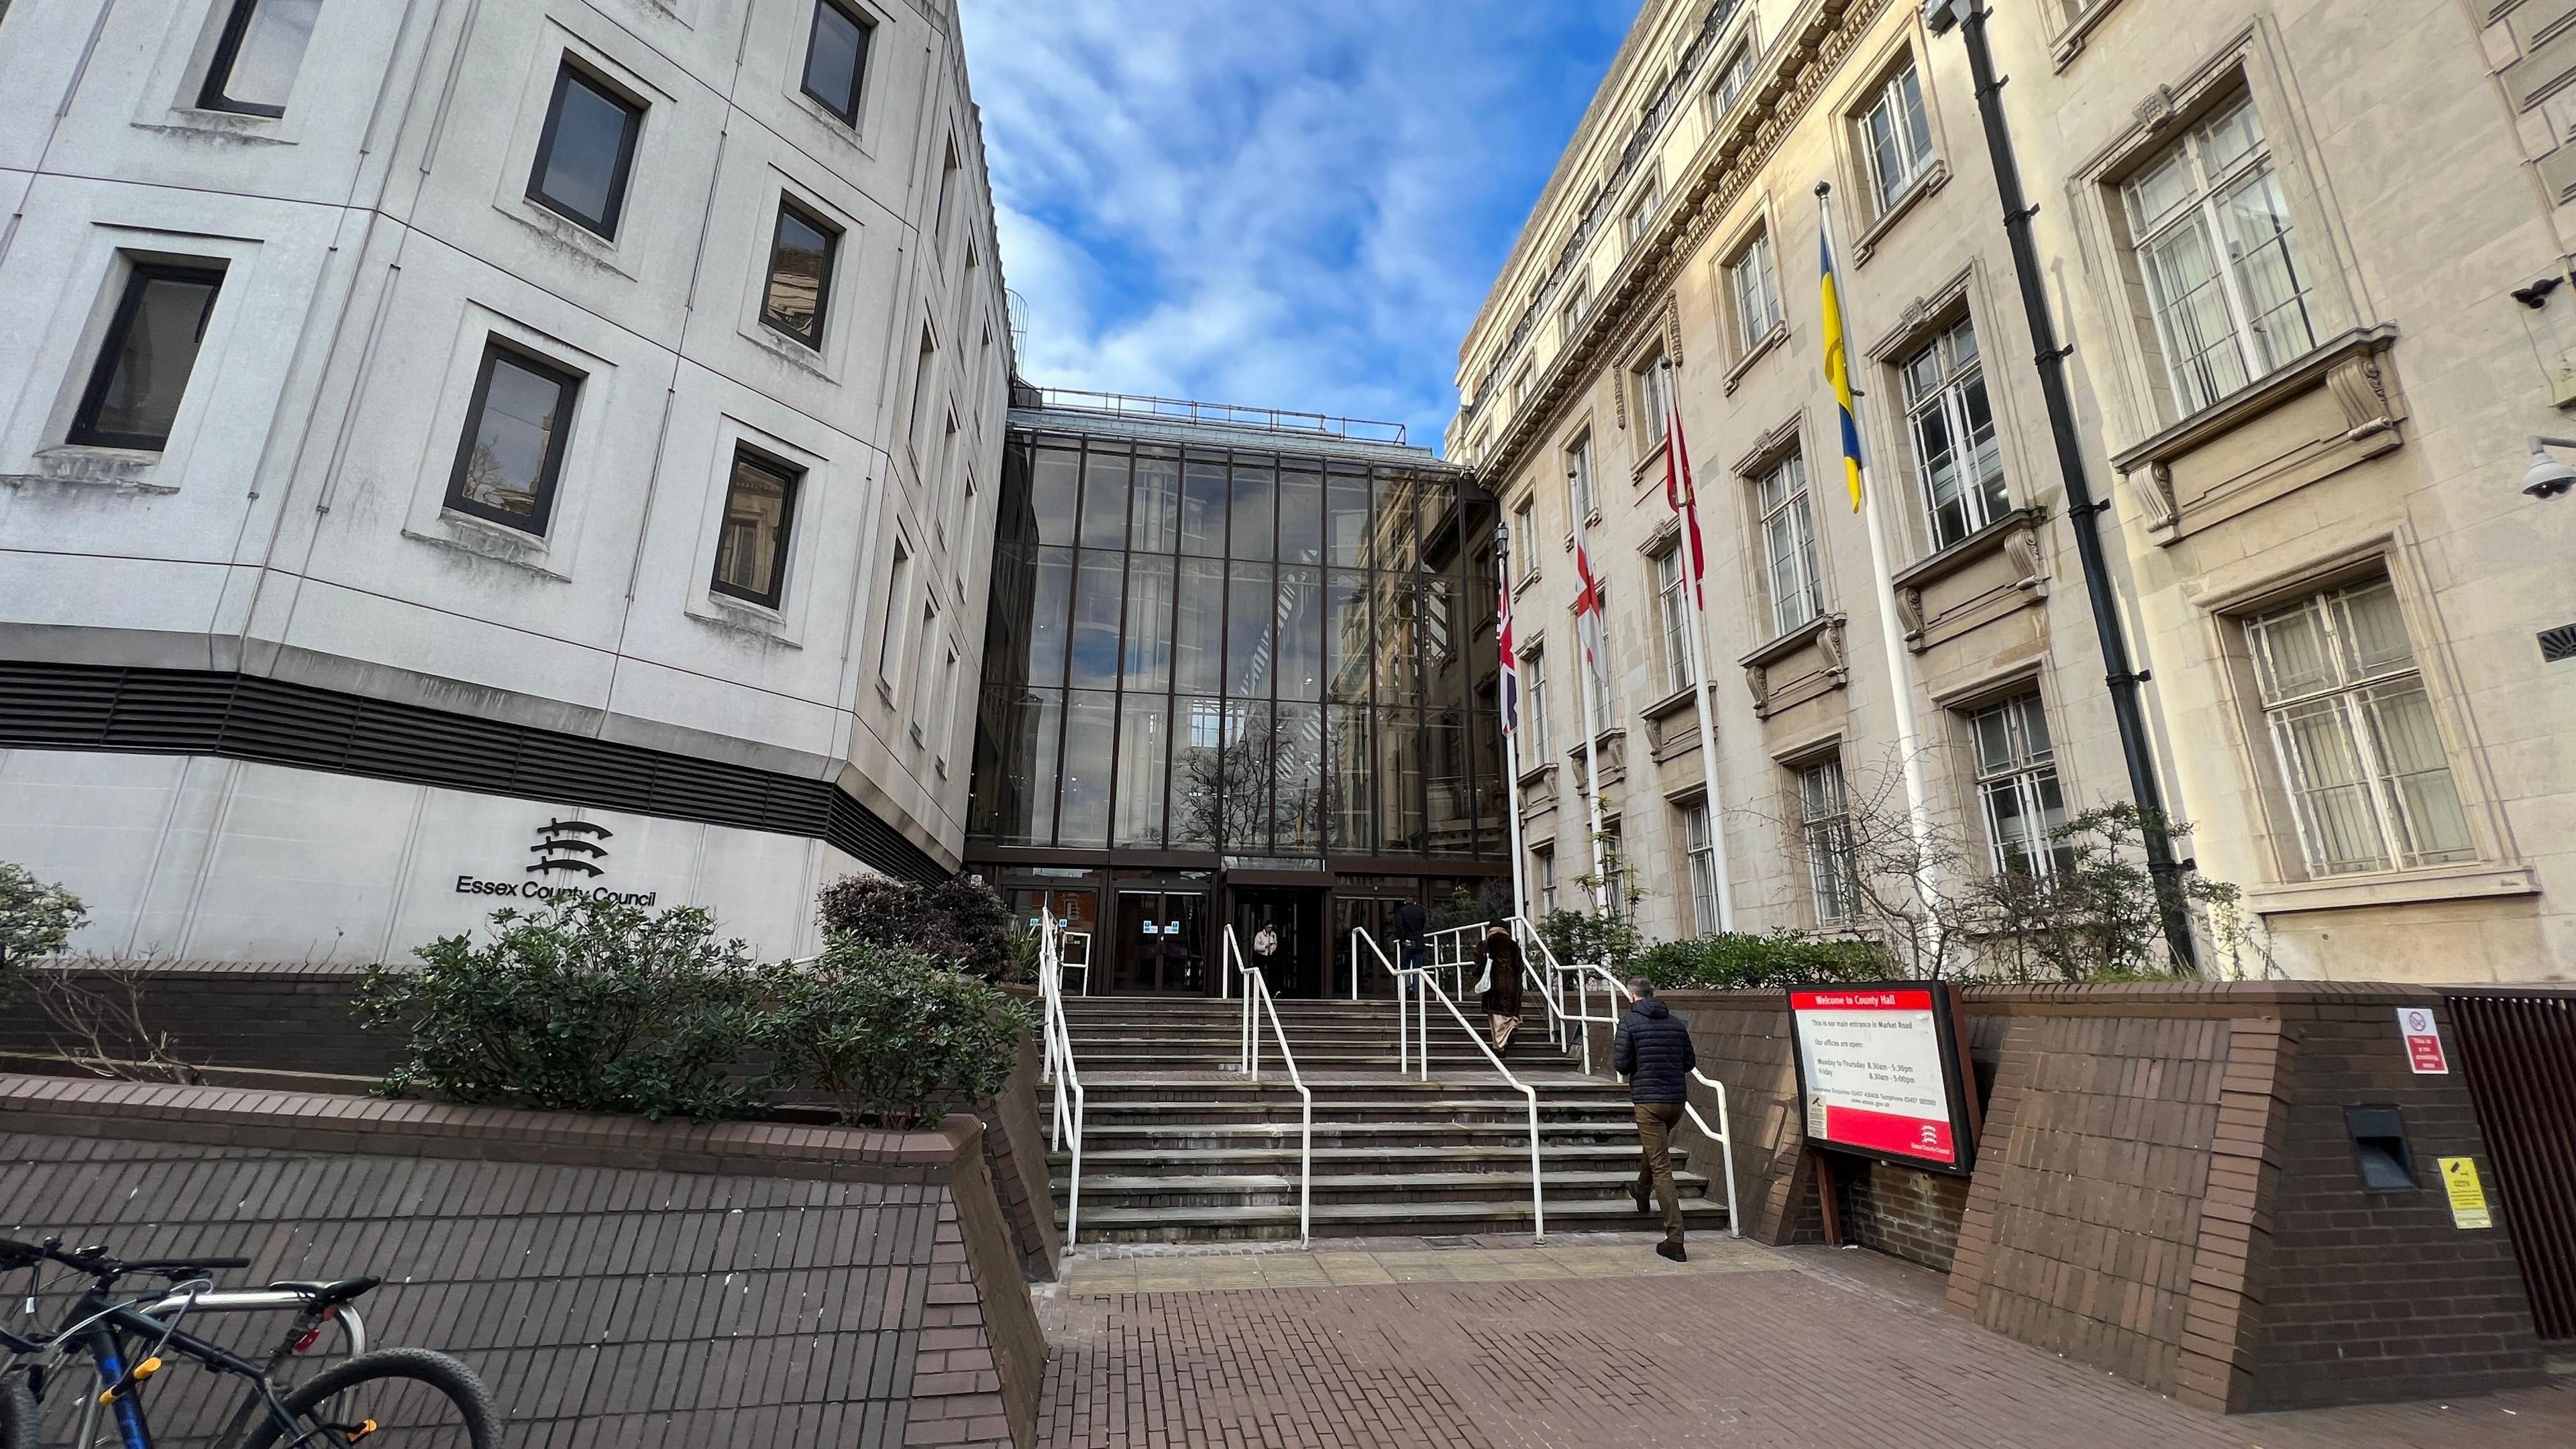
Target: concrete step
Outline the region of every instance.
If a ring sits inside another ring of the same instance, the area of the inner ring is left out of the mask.
[[[1393,1170],[1489,1173],[1521,1170],[1524,1181],[1530,1155],[1526,1131],[1516,1141],[1497,1138],[1472,1144],[1442,1144],[1350,1146],[1328,1143],[1320,1130],[1312,1158],[1317,1178],[1374,1177]],[[1199,1148],[1106,1148],[1086,1138],[1084,1163],[1087,1185],[1093,1173],[1116,1177],[1224,1176],[1241,1172],[1294,1171],[1302,1158],[1298,1134],[1292,1129],[1281,1142],[1266,1145]],[[1633,1134],[1625,1141],[1562,1142],[1544,1131],[1538,1155],[1554,1183],[1558,1171],[1635,1171],[1639,1150]],[[1049,1158],[1059,1177],[1070,1172],[1070,1154],[1058,1153]]]
[[[1131,1151],[1165,1157],[1204,1151],[1296,1151],[1302,1125],[1293,1113],[1278,1121],[1221,1124],[1189,1121],[1122,1123],[1096,1118],[1087,1121],[1084,1137],[1086,1161],[1101,1153]],[[1526,1152],[1528,1131],[1525,1117],[1517,1121],[1465,1122],[1450,1121],[1338,1123],[1320,1118],[1313,1127],[1316,1149],[1352,1150],[1367,1155],[1418,1148],[1491,1148],[1504,1155]],[[1637,1139],[1632,1124],[1625,1120],[1542,1120],[1542,1143],[1576,1149],[1600,1148],[1634,1152]]]
[[[1295,1205],[1300,1195],[1295,1172],[1275,1174],[1235,1173],[1198,1176],[1115,1176],[1094,1174],[1087,1165],[1082,1184],[1085,1203],[1103,1208]],[[1364,1177],[1316,1175],[1312,1191],[1316,1205],[1415,1204],[1494,1201],[1529,1194],[1529,1173],[1519,1172],[1411,1173]],[[1570,1200],[1603,1199],[1627,1192],[1637,1178],[1633,1163],[1624,1170],[1547,1172],[1549,1194],[1563,1194]],[[1684,1199],[1704,1198],[1707,1181],[1697,1175],[1676,1171],[1674,1180]],[[1069,1196],[1069,1179],[1054,1181],[1059,1202]]]
[[[1088,1181],[1078,1234],[1083,1242],[1153,1242],[1283,1240],[1298,1236],[1299,1206],[1293,1199],[1284,1205],[1240,1205],[1175,1208],[1093,1207]],[[1417,1236],[1529,1231],[1533,1225],[1531,1200],[1525,1193],[1515,1200],[1397,1204],[1313,1204],[1311,1229],[1316,1237]],[[1551,1232],[1653,1230],[1660,1221],[1653,1211],[1640,1215],[1625,1196],[1605,1199],[1561,1199],[1551,1194],[1546,1201],[1546,1224]],[[1686,1197],[1680,1206],[1692,1232],[1720,1231],[1727,1221],[1722,1203]]]

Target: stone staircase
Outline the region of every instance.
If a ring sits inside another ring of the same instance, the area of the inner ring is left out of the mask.
[[[1300,1105],[1265,1026],[1260,1083],[1235,1072],[1239,1002],[1139,997],[1067,997],[1064,1002],[1077,1066],[1088,1097],[1079,1235],[1083,1242],[1168,1242],[1296,1238],[1299,1224]],[[1314,1098],[1312,1231],[1316,1238],[1528,1232],[1532,1217],[1527,1099],[1503,1082],[1455,1019],[1434,1003],[1430,1079],[1397,1072],[1396,1019],[1392,1002],[1279,1002],[1279,1019]],[[1629,1196],[1637,1165],[1636,1135],[1624,1083],[1581,1075],[1578,1063],[1534,1033],[1515,1043],[1509,1064],[1538,1091],[1547,1224],[1552,1232],[1653,1228],[1655,1214],[1638,1215]],[[1724,1227],[1723,1198],[1676,1153],[1676,1181],[1694,1232]],[[1060,1224],[1070,1195],[1070,1152],[1051,1159]]]

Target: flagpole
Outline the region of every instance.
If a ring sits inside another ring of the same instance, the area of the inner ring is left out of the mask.
[[[1595,915],[1607,916],[1609,886],[1602,846],[1603,826],[1597,763],[1598,713],[1594,698],[1596,677],[1606,694],[1606,659],[1596,657],[1588,638],[1583,636],[1578,610],[1578,651],[1582,657],[1583,673],[1578,685],[1583,720],[1589,831]],[[1588,520],[1579,516],[1573,521],[1578,553],[1588,570]],[[1606,629],[1598,629],[1606,651]],[[1590,606],[1598,609],[1596,594]]]
[[[1682,479],[1678,501],[1688,507],[1687,536],[1676,540],[1691,591],[1691,608],[1685,611],[1686,642],[1691,658],[1698,732],[1704,772],[1704,796],[1712,851],[1719,933],[1731,934],[1736,930],[1731,889],[1731,861],[1724,830],[1724,809],[1719,784],[1715,737],[1713,691],[1705,644],[1702,544],[1697,525],[1694,484],[1690,481],[1687,449],[1681,421],[1677,368],[1666,359],[1667,395],[1671,412],[1668,471]],[[1675,496],[1668,483],[1668,499]]]
[[[1889,546],[1865,450],[1858,453],[1861,502],[1871,553],[1874,585],[1908,807],[1908,823],[1917,854],[1917,888],[1928,896],[1939,884],[1931,851],[1931,828],[1914,707],[1913,686],[1889,558]],[[1829,254],[1835,250],[1829,180],[1816,184],[1824,244]],[[1937,947],[1939,922],[1932,921]],[[1848,313],[1841,331],[1848,337]],[[1849,366],[1847,353],[1844,362],[1846,380]],[[1838,286],[1835,305],[1841,308]]]
[[[1499,604],[1497,626],[1498,645],[1503,655],[1498,681],[1497,700],[1502,729],[1508,798],[1513,901],[1511,915],[1530,921],[1525,873],[1526,851],[1524,842],[1517,757],[1517,659],[1512,655],[1517,643],[1510,626],[1511,580],[1509,574],[1510,539],[1507,526],[1498,523],[1494,533],[1495,565]]]

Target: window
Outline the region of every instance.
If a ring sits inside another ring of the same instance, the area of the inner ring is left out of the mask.
[[[1719,891],[1715,845],[1708,806],[1701,802],[1682,807],[1683,834],[1690,889],[1691,929],[1699,936],[1715,935],[1722,928],[1718,905]]]
[[[1560,311],[1561,327],[1561,346],[1571,346],[1579,334],[1581,325],[1588,314],[1590,303],[1588,271],[1579,269],[1567,283],[1568,295]]]
[[[1515,585],[1537,575],[1540,569],[1541,558],[1536,529],[1534,496],[1525,498],[1514,508],[1513,523]]]
[[[738,449],[730,476],[711,586],[715,591],[773,608],[782,597],[795,499],[803,471],[744,449]]]
[[[956,734],[956,708],[960,655],[954,643],[945,646],[936,712],[933,716],[939,731],[935,744],[936,765],[943,775],[947,773],[950,761],[951,746]]]
[[[902,655],[901,623],[905,617],[904,605],[911,561],[910,551],[902,539],[897,538],[894,547],[880,643],[879,676],[880,686],[890,694],[894,687]]]
[[[868,51],[874,25],[860,14],[836,0],[816,0],[809,33],[809,47],[802,80],[802,91],[851,126],[857,125]]]
[[[1525,408],[1534,383],[1535,371],[1534,363],[1525,365],[1515,377],[1512,387],[1512,395],[1513,407],[1516,413]]]
[[[1570,517],[1578,522],[1590,519],[1597,513],[1597,501],[1593,484],[1589,434],[1576,439],[1567,452],[1568,472],[1568,492]]]
[[[917,356],[915,384],[911,400],[911,420],[907,432],[907,441],[914,448],[917,462],[923,438],[927,430],[932,391],[931,385],[936,355],[936,344],[932,333],[925,327]]]
[[[1550,708],[1547,675],[1547,656],[1543,650],[1531,650],[1523,655],[1522,664],[1527,692],[1524,708],[1523,727],[1528,736],[1529,750],[1524,769],[1547,761],[1551,747]]]
[[[283,115],[322,0],[234,0],[198,100],[200,108],[271,117]]]
[[[954,410],[946,413],[938,458],[930,478],[935,479],[939,493],[952,494],[948,474],[956,465],[960,455],[959,442],[960,425]],[[933,512],[943,539],[948,531],[949,507],[934,500]]]
[[[1821,589],[1812,517],[1802,454],[1790,453],[1761,475],[1756,484],[1775,637],[1787,634],[1822,613]]]
[[[1906,406],[1935,549],[1948,547],[1987,525],[2010,509],[1992,411],[1972,324],[1965,318],[1901,362]]]
[[[1818,925],[1849,922],[1858,912],[1858,884],[1845,779],[1839,758],[1830,757],[1793,768],[1798,796],[1800,837],[1809,878],[1812,911]]]
[[[132,268],[66,439],[70,444],[160,451],[166,446],[223,279],[222,270],[138,263]]]
[[[1632,247],[1643,239],[1656,216],[1661,204],[1660,173],[1650,173],[1626,215],[1625,232],[1627,243]]]
[[[1664,444],[1669,425],[1671,384],[1663,353],[1659,349],[1632,372],[1642,453],[1651,453]]]
[[[1750,89],[1755,74],[1757,57],[1750,37],[1737,44],[1720,65],[1717,78],[1710,91],[1714,118],[1722,118]]]
[[[1970,714],[1969,723],[1975,751],[1977,787],[1996,871],[2042,876],[2072,863],[2072,845],[2055,838],[2065,823],[2066,813],[2041,696],[2032,692]]]
[[[1542,917],[1558,910],[1557,882],[1554,854],[1552,850],[1541,850],[1532,853],[1539,885],[1539,901]]]
[[[528,198],[603,236],[614,237],[622,205],[643,110],[567,63],[559,69],[528,189]]]
[[[2179,410],[2194,413],[2312,349],[2316,340],[2288,211],[2251,99],[2244,99],[2198,126],[2122,185],[2123,202]]]
[[[839,232],[792,202],[782,200],[775,225],[762,316],[768,326],[818,349],[821,344]]]
[[[2247,629],[2265,720],[2291,800],[2307,869],[2316,876],[2427,866],[2475,858],[2466,819],[2394,591],[2384,578],[2319,594],[2249,622]]]
[[[1733,309],[1738,357],[1748,356],[1783,323],[1783,313],[1772,250],[1767,233],[1758,233],[1740,254],[1727,265],[1728,293]]]
[[[1856,122],[1876,209],[1882,216],[1894,208],[1932,168],[1931,136],[1918,73],[1911,62],[1882,85]]]
[[[540,536],[547,530],[581,377],[487,341],[445,502],[448,509]]]
[[[920,641],[909,732],[915,744],[925,742],[929,723],[935,719],[934,705],[937,698],[935,668],[939,656],[933,645],[938,638],[939,612],[936,587],[925,587],[924,602],[920,613],[917,637]]]
[[[961,165],[955,141],[951,136],[945,147],[933,221],[934,225],[934,240],[944,242],[950,220],[955,184]]]
[[[1697,683],[1696,662],[1692,657],[1689,640],[1691,596],[1679,545],[1655,557],[1654,563],[1657,579],[1657,610],[1662,649],[1663,683],[1666,693],[1676,693]]]

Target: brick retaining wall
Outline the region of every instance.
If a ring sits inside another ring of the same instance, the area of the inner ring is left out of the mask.
[[[2207,1407],[2239,1411],[2487,1392],[2535,1381],[2541,1358],[2501,1206],[2489,1231],[2453,1227],[2434,1160],[2469,1155],[2493,1178],[2463,1077],[2412,1074],[2395,1024],[2397,1006],[2428,1006],[2449,1026],[2437,992],[2414,988],[2302,982],[1972,989],[1965,993],[1975,1071],[1987,1113],[1973,1180],[1837,1159],[1835,1188],[1851,1238],[1948,1272],[1950,1309],[1995,1330]],[[1692,1028],[1704,1071],[1728,1084],[1747,1236],[1774,1243],[1818,1240],[1822,1228],[1813,1156],[1805,1148],[1782,994],[1671,992],[1665,999]],[[2420,1187],[2390,1194],[2363,1191],[2342,1116],[2345,1106],[2396,1105],[2405,1116]]]
[[[1045,1349],[973,1117],[957,1116],[940,1132],[888,1133],[762,1123],[690,1124],[292,1093],[0,1075],[0,1233],[105,1242],[126,1257],[200,1253],[253,1257],[256,1266],[226,1282],[378,1274],[388,1283],[362,1302],[376,1342],[444,1348],[476,1367],[495,1391],[517,1446],[655,1442],[729,1445],[1032,1444]],[[179,1444],[205,1403],[188,1395],[206,1376],[176,1375],[156,1390],[156,1418]]]
[[[389,1073],[406,1057],[406,1040],[397,1029],[364,1029],[354,1007],[365,969],[341,964],[299,963],[157,962],[147,968],[140,1012],[149,1030],[167,1035],[179,1059],[192,1065],[269,1073],[316,1073],[376,1081]],[[1023,1041],[1018,1069],[994,1099],[973,1105],[984,1125],[987,1166],[1008,1218],[1011,1238],[1029,1279],[1053,1279],[1061,1246],[1048,1177],[1046,1140],[1036,1104],[1039,1052],[1033,1041]],[[44,1059],[61,1045],[39,1012],[20,1010],[0,1014],[0,1058]],[[136,1043],[109,1043],[110,1049],[139,1054]],[[29,1061],[9,1059],[0,1069],[31,1069]]]

